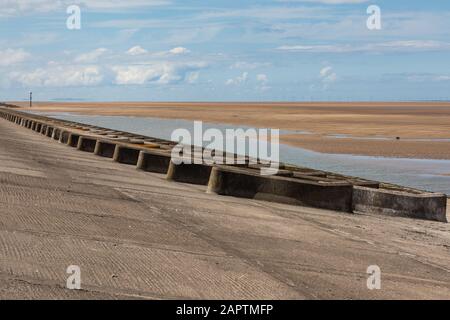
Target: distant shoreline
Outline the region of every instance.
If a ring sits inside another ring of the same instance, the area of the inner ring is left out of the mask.
[[[34,104],[43,106],[46,105],[65,104],[63,105],[78,104],[98,105],[113,104],[152,105],[234,105],[296,105],[300,106],[309,105],[325,105],[329,106],[338,105],[365,105],[369,106],[380,105],[393,105],[397,106],[414,104],[423,106],[444,105],[450,106],[450,100],[410,100],[388,101],[305,101],[92,101],[81,99],[63,99],[59,100],[55,99],[48,101],[33,101]],[[9,103],[19,105],[26,107],[29,106],[29,100],[23,100],[19,101],[5,101],[5,103]]]

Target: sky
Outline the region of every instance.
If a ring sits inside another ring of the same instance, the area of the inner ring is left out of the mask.
[[[323,101],[450,100],[450,1],[446,0],[237,0],[17,0],[0,0],[0,101],[26,100],[31,90],[35,100],[46,101]],[[371,4],[380,7],[381,30],[371,30],[366,26],[371,14],[366,11]],[[67,21],[74,23],[73,11],[66,12],[71,4],[80,7],[80,29],[68,28]]]

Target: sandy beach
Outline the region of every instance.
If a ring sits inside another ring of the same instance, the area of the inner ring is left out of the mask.
[[[379,103],[224,103],[135,102],[72,103],[41,102],[33,104],[33,110],[47,112],[66,112],[91,115],[154,117],[172,119],[197,120],[214,123],[251,126],[265,128],[274,128],[289,131],[280,138],[283,143],[319,152],[330,153],[410,158],[433,159],[450,159],[450,103],[429,102]],[[24,108],[28,108],[28,104],[20,103]]]

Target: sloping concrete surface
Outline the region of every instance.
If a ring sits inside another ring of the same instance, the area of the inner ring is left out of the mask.
[[[141,172],[135,168],[71,148],[1,119],[0,124],[0,299],[130,299],[138,298],[161,299],[363,299],[450,298],[450,225],[444,223],[371,215],[354,215],[330,211],[205,194],[206,187],[166,181],[164,175]],[[80,265],[83,290],[69,290],[65,288],[67,276],[66,269],[70,265]],[[382,290],[368,290],[366,269],[371,265],[378,265],[382,272]]]

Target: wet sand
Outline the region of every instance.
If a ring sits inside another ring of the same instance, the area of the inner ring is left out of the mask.
[[[443,142],[429,141],[425,142],[411,141],[398,141],[394,139],[390,140],[353,139],[349,138],[342,139],[330,138],[314,135],[310,136],[286,135],[280,139],[284,143],[323,153],[363,155],[389,157],[393,158],[430,159],[440,160],[443,159],[450,159],[450,142]]]
[[[266,103],[164,103],[157,102],[71,103],[42,103],[34,104],[33,110],[49,112],[68,112],[89,115],[111,115],[166,118],[170,119],[201,120],[207,122],[237,125],[244,125],[265,128],[275,128],[291,131],[281,136],[281,141],[290,145],[325,153],[348,154],[393,157],[431,159],[450,159],[450,103],[427,102],[415,103]],[[333,135],[346,135],[346,138],[337,138]],[[439,139],[449,139],[444,141]]]

